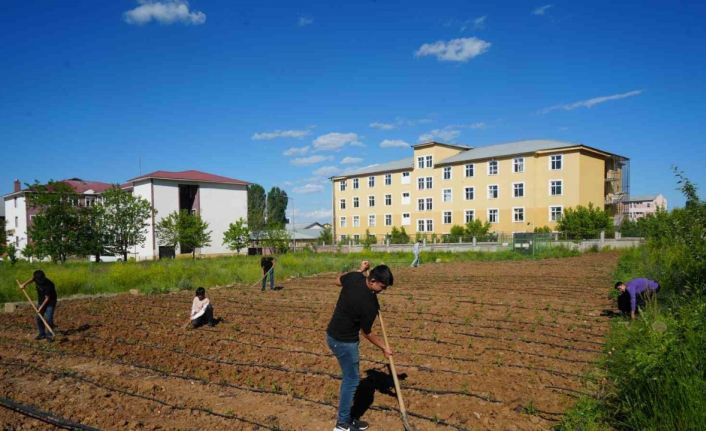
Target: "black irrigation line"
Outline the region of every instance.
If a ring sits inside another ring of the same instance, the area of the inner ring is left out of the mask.
[[[26,363],[20,364],[10,362],[0,361],[0,364],[25,369],[30,369],[42,373],[49,373],[61,378],[67,378],[90,384],[107,391],[119,393],[124,395],[149,401],[177,410],[188,411],[199,411],[213,416],[220,417],[225,419],[234,420],[268,430],[273,431],[281,431],[280,427],[274,427],[241,417],[233,414],[221,413],[202,407],[195,406],[189,407],[183,405],[173,404],[157,398],[143,395],[129,390],[113,387],[84,376],[77,372],[65,370],[56,370],[48,368],[43,368],[32,365]]]
[[[22,404],[8,398],[0,397],[0,406],[8,409],[25,416],[30,417],[45,423],[50,424],[62,429],[88,431],[101,431],[97,428],[92,427],[79,423],[73,422],[49,412],[43,411],[29,405]]]
[[[596,317],[584,314],[579,314],[574,312],[556,309],[552,307],[539,308],[533,307],[529,307],[517,304],[495,303],[465,300],[459,300],[458,303],[468,303],[476,305],[487,306],[494,306],[501,307],[522,309],[534,311],[551,311],[551,312],[569,315],[576,316],[585,320],[588,318],[594,318],[592,320],[600,322],[601,321],[605,321],[606,319],[595,318]]]
[[[462,332],[455,332],[456,334],[463,335],[475,338],[492,339],[500,341],[513,342],[520,342],[532,344],[538,344],[570,351],[581,351],[591,353],[601,353],[600,350],[589,349],[585,349],[577,347],[573,347],[551,343],[534,340],[517,339],[509,338],[497,337],[486,335]]]
[[[98,360],[112,363],[151,371],[165,377],[170,377],[188,381],[197,381],[206,385],[212,385],[257,393],[264,393],[291,397],[298,400],[336,409],[338,405],[329,402],[316,400],[292,393],[288,393],[284,391],[271,390],[259,388],[255,388],[223,382],[215,382],[194,376],[184,375],[168,372],[152,366],[112,358],[108,360],[105,358],[98,358]],[[409,416],[424,420],[459,431],[469,431],[464,427],[441,420],[437,418],[424,415],[408,410],[406,411]],[[33,346],[25,344],[25,347],[29,347],[47,353],[52,353],[64,356],[97,359],[94,355],[83,354],[52,349],[37,349]],[[370,406],[369,409],[377,411],[388,412],[399,414],[399,409],[385,406]],[[502,403],[502,401],[491,399],[487,400],[485,396],[479,396],[484,400],[493,403]],[[186,408],[184,409],[198,410],[198,408]],[[212,413],[218,416],[222,416],[221,414],[214,412]]]
[[[567,362],[572,363],[579,363],[591,365],[596,365],[599,363],[596,361],[591,361],[579,359],[562,358],[562,357],[531,352],[499,347],[485,347],[482,351],[501,351],[508,352],[520,355],[524,355],[535,356],[555,360]]]
[[[594,394],[569,388],[562,387],[558,386],[548,385],[545,388],[569,395],[576,397],[583,396],[594,397]]]

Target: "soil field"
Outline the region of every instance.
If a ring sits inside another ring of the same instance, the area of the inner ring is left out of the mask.
[[[193,292],[146,296],[121,295],[117,297],[61,301],[57,308],[58,338],[52,343],[36,340],[31,311],[27,306],[15,313],[0,315],[0,397],[100,430],[332,430],[340,382],[338,365],[325,344],[325,329],[340,291],[334,284],[336,273],[283,281],[284,290],[260,292],[259,287],[238,286],[206,290],[223,322],[212,328],[184,330]],[[582,391],[583,375],[595,367],[609,323],[604,311],[612,307],[607,295],[618,254],[593,252],[579,257],[530,261],[443,263],[394,270],[395,285],[379,296],[410,419],[417,430],[550,430]],[[356,402],[373,430],[402,430],[391,378],[382,353],[367,341],[361,340],[361,381]],[[2,430],[37,430],[60,429],[0,406]],[[380,332],[377,320],[373,332]]]

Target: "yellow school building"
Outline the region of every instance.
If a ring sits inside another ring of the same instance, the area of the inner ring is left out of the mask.
[[[417,233],[442,235],[449,233],[451,227],[477,219],[490,222],[494,232],[503,233],[531,232],[545,225],[554,231],[565,209],[591,203],[610,212],[620,222],[629,193],[629,158],[581,144],[549,140],[527,140],[473,148],[466,146],[431,141],[413,145],[413,157],[371,166],[331,177],[332,185],[333,234],[337,241],[362,239],[367,231],[380,238],[390,233],[392,227],[403,228],[413,238]]]

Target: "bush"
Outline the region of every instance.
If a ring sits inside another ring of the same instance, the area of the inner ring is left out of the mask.
[[[595,207],[591,203],[586,207],[580,205],[575,208],[567,208],[558,224],[558,229],[565,235],[567,239],[594,239],[599,237],[601,231],[605,231],[606,235],[609,236],[613,233],[613,221],[609,214],[601,208]]]

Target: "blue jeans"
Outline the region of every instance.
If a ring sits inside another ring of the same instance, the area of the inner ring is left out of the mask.
[[[274,272],[274,268],[273,268],[269,271],[269,275],[266,273],[263,278],[262,281],[262,290],[265,290],[266,286],[267,278],[269,276],[270,284],[270,290],[274,290],[274,279],[275,275]]]
[[[55,305],[47,305],[43,313],[43,317],[51,328],[53,329],[54,325],[53,318],[55,309]],[[38,315],[35,318],[39,333],[40,336],[44,336],[47,335],[45,331],[46,331],[44,324]],[[37,308],[39,308],[41,304],[37,304]]]
[[[420,255],[416,254],[414,255],[414,259],[411,265],[410,266],[414,267],[418,267],[420,262],[419,256]]]
[[[355,393],[360,381],[359,366],[359,342],[342,342],[335,339],[327,334],[327,344],[336,357],[342,372],[337,420],[340,423],[351,424],[351,410],[353,403]]]

